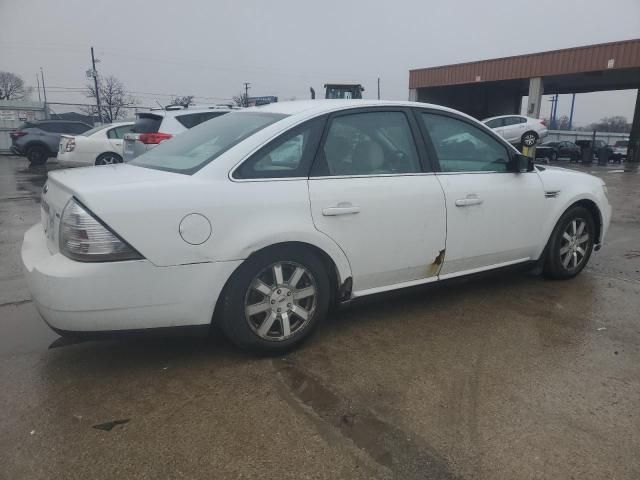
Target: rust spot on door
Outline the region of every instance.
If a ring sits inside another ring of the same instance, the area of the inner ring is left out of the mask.
[[[427,270],[427,276],[432,276],[437,275],[444,260],[445,256],[446,249],[442,249],[431,264],[428,265]]]

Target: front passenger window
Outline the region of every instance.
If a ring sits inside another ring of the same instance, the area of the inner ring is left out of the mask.
[[[509,158],[509,153],[505,146],[482,129],[464,121],[448,116],[429,113],[421,113],[422,120],[438,156],[441,171],[446,172],[506,172]]]

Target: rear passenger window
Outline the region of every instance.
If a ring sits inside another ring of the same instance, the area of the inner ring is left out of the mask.
[[[265,178],[308,177],[311,164],[322,129],[323,119],[314,119],[282,135],[260,150],[240,166],[233,174],[234,178],[248,179]]]
[[[336,117],[332,120],[324,143],[319,151],[317,164],[314,168],[314,176],[370,175],[416,173],[421,170],[411,128],[404,112],[383,111],[381,112],[355,113]]]
[[[156,133],[158,132],[163,119],[163,116],[152,114],[142,113],[138,115],[132,130],[136,133]]]
[[[124,134],[133,132],[133,126],[131,125],[124,125],[126,126],[121,126],[110,129],[107,133],[107,137],[110,139],[122,139],[124,138]]]

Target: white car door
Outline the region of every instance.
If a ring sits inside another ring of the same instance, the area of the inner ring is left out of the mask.
[[[526,120],[524,118],[516,116],[509,117],[505,117],[504,120],[503,134],[502,135],[508,142],[513,143],[519,143],[521,139],[522,135],[525,131]]]
[[[422,111],[419,116],[438,159],[441,172],[437,175],[445,192],[447,212],[447,241],[441,278],[529,260],[539,251],[541,242],[539,229],[545,214],[545,194],[543,185],[536,171],[517,173],[508,172],[508,165],[511,149],[480,127],[467,120],[452,114]]]
[[[416,132],[415,121],[408,109],[355,109],[330,116],[309,181],[309,192],[312,216],[316,228],[333,239],[344,251],[351,265],[354,296],[384,290],[392,285],[420,283],[436,279],[440,269],[446,234],[444,195],[435,174],[424,172],[420,159],[414,137]]]

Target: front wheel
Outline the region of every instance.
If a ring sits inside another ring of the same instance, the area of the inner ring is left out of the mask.
[[[96,160],[95,163],[96,166],[105,165],[110,165],[124,162],[121,156],[115,153],[111,152],[101,154]]]
[[[556,279],[565,279],[572,278],[579,274],[586,265],[591,255],[595,239],[595,229],[593,217],[585,207],[575,206],[566,211],[556,225],[548,244],[543,272],[546,277]]]
[[[533,146],[537,141],[539,137],[537,133],[532,131],[531,131],[524,133],[521,138],[521,143],[526,146],[529,147]]]
[[[258,253],[248,259],[233,275],[224,292],[221,316],[221,327],[232,342],[243,349],[274,354],[286,352],[309,336],[326,315],[329,306],[330,292],[330,284],[326,270],[322,262],[313,254],[298,247],[291,247],[267,250]]]

